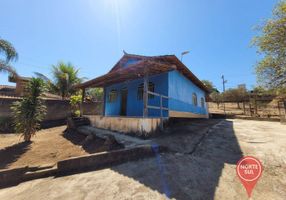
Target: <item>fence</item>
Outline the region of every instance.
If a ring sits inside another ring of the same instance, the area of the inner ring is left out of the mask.
[[[271,100],[253,100],[241,102],[231,102],[219,103],[209,102],[208,104],[210,113],[224,113],[224,103],[225,105],[225,114],[242,115],[255,117],[264,118],[285,118],[286,113],[285,108],[286,110],[286,103],[285,99],[273,99]]]
[[[163,113],[164,109],[166,111],[170,110],[168,108],[163,106],[163,99],[169,100],[168,99],[170,98],[167,96],[163,95],[149,91],[147,89],[147,94],[152,94],[150,95],[158,96],[160,99],[160,106],[149,105],[148,100],[147,102],[147,106],[146,104],[147,109],[159,109],[160,111],[160,129],[163,130]]]

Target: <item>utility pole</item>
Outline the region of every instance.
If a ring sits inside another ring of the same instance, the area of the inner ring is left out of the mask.
[[[223,91],[223,105],[224,113],[226,116],[225,105],[225,100],[224,96],[225,90],[225,83],[228,81],[224,79],[224,75],[222,75],[221,79],[222,77]]]

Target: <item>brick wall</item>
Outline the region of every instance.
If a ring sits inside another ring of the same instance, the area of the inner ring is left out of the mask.
[[[45,100],[45,103],[47,107],[47,114],[44,121],[60,120],[63,119],[68,118],[66,117],[70,115],[70,108],[69,101],[65,100]],[[21,99],[5,98],[0,98],[0,117],[12,117],[12,112],[10,108],[15,101],[19,101]],[[87,102],[83,103],[83,111],[85,115],[98,115],[102,113],[102,103],[100,102]]]

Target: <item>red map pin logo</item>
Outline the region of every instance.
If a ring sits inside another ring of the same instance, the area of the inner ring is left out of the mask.
[[[262,173],[262,166],[261,162],[257,159],[251,156],[247,156],[245,157],[244,157],[238,161],[236,169],[237,174],[245,188],[247,192],[249,198],[251,197],[251,193]]]

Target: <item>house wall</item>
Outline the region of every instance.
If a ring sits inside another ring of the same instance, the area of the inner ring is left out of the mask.
[[[205,92],[198,87],[188,79],[180,73],[175,70],[168,73],[169,86],[168,93],[170,98],[169,101],[169,110],[170,108],[169,115],[171,117],[207,117],[207,106],[205,101]],[[193,105],[192,94],[196,92],[198,105],[197,106]],[[204,99],[204,107],[205,108],[201,107],[201,97],[203,97]]]
[[[168,107],[171,111],[163,111],[163,117],[191,117],[195,118],[208,117],[207,106],[205,100],[205,92],[198,87],[188,79],[180,73],[177,70],[172,71],[149,77],[149,82],[155,83],[155,92],[170,97],[169,99],[163,99],[163,106]],[[143,99],[139,100],[138,101],[137,96],[138,86],[143,83],[143,78],[138,79],[134,80],[124,83],[120,83],[109,86],[104,89],[106,90],[105,97],[105,116],[120,116],[121,104],[121,96],[120,92],[122,88],[127,88],[128,92],[127,101],[127,111],[126,116],[141,117],[143,116]],[[108,95],[111,90],[117,90],[117,97],[116,101],[112,102],[108,102]],[[148,105],[160,106],[160,99],[157,95],[153,99],[149,98],[148,101]],[[160,117],[160,110],[152,109],[148,109],[148,117]],[[192,94],[196,92],[198,105],[196,106],[192,103]],[[202,96],[204,99],[204,107],[201,107],[201,100]]]
[[[143,117],[143,99],[139,100],[137,97],[138,86],[143,83],[143,78],[139,79],[134,80],[124,83],[120,83],[109,86],[104,89],[106,90],[105,97],[106,101],[105,102],[105,116],[119,116],[121,107],[121,97],[120,90],[126,87],[128,91],[127,102],[127,111],[126,116]],[[154,88],[154,92],[164,95],[168,96],[168,72],[157,75],[149,76],[149,82],[153,82],[155,86]],[[117,98],[115,102],[108,102],[108,98],[109,92],[114,89],[117,91]],[[153,99],[149,99],[148,102],[149,105],[160,106],[160,98],[156,96]],[[153,117],[160,116],[160,111],[153,109],[148,109],[148,116]],[[168,116],[168,112],[164,110],[163,114],[164,118]],[[163,106],[167,107],[168,103],[166,99],[163,102]]]

